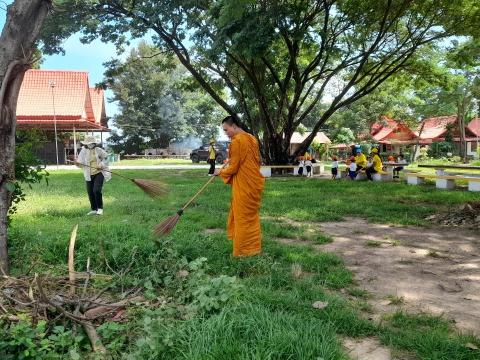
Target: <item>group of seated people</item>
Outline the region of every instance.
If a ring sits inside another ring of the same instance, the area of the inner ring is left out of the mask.
[[[363,153],[361,149],[356,149],[356,156],[352,156],[345,161],[348,171],[348,176],[352,181],[356,178],[359,172],[364,171],[367,177],[367,179],[373,181],[373,174],[378,173],[383,173],[384,167],[381,157],[379,155],[379,150],[376,148],[372,148],[369,160]],[[388,163],[398,165],[393,170],[393,177],[398,179],[400,170],[403,170],[403,165],[407,163],[401,153],[396,160],[394,156],[388,156]],[[338,174],[338,169],[339,163],[338,159],[335,155],[332,159],[332,179],[336,179]]]

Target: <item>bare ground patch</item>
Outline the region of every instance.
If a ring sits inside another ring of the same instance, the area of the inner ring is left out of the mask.
[[[374,295],[370,301],[378,318],[381,314],[401,309],[411,312],[425,312],[443,316],[454,321],[459,330],[470,331],[479,336],[480,330],[480,234],[474,231],[441,227],[426,228],[368,223],[365,219],[347,218],[343,221],[317,224],[319,231],[333,237],[334,241],[328,244],[314,245],[310,242],[287,239],[277,239],[286,244],[308,244],[320,251],[334,252],[342,256],[348,268],[352,271],[359,286]]]
[[[343,338],[343,344],[346,349],[349,356],[352,360],[392,360],[392,355],[390,349],[382,345],[378,339],[371,337],[366,338],[355,339],[351,338]]]

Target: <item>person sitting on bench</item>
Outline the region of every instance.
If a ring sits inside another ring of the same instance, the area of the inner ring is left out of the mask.
[[[405,168],[402,166],[398,166],[393,169],[393,178],[399,178],[399,172],[403,170]],[[397,159],[397,163],[400,164],[407,164],[406,160],[405,160],[403,155],[401,154],[400,154]]]
[[[354,160],[356,164],[356,171],[357,173],[364,169],[366,169],[367,165],[367,160],[365,155],[363,154],[361,149],[357,149],[356,151],[356,155],[354,158]]]
[[[372,174],[377,173],[381,173],[382,171],[383,166],[381,158],[378,155],[378,149],[373,147],[372,152],[373,157],[372,160],[372,165],[368,167],[367,166],[366,173],[368,180],[374,181],[373,180]]]

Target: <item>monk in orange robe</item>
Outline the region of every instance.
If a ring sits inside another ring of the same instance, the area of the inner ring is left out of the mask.
[[[256,138],[243,130],[236,119],[230,115],[222,121],[223,130],[231,140],[228,165],[222,169],[216,171],[216,175],[220,176],[225,183],[232,186],[231,204],[227,224],[227,234],[229,239],[233,241],[233,256],[251,256],[261,252],[261,232],[259,211],[261,203],[261,198],[265,180],[260,171],[260,161],[259,146]]]

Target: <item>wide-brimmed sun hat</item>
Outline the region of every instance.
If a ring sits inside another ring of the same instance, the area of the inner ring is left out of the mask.
[[[89,135],[85,136],[85,137],[83,141],[81,141],[82,144],[87,145],[92,144],[96,144],[97,142],[97,141],[94,136],[90,135]]]

